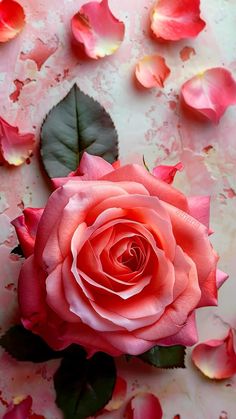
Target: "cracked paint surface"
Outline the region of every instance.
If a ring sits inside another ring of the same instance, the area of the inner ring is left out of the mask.
[[[236,9],[235,0],[218,0],[216,8],[216,0],[202,0],[202,15],[207,23],[206,29],[194,40],[181,41],[175,44],[158,43],[149,37],[149,15],[154,0],[110,0],[111,11],[126,24],[126,36],[119,50],[112,56],[97,62],[79,61],[71,49],[70,30],[70,19],[85,1],[59,0],[18,0],[25,10],[27,23],[21,34],[9,43],[0,46],[0,115],[22,131],[34,133],[38,142],[39,130],[46,113],[65,96],[75,81],[83,91],[98,100],[110,113],[118,129],[120,144],[120,156],[123,163],[132,162],[142,163],[143,157],[150,169],[159,164],[175,164],[181,160],[186,169],[177,175],[175,185],[190,195],[212,195],[211,228],[215,231],[212,240],[221,257],[220,268],[230,274],[230,278],[220,291],[218,308],[201,309],[198,315],[200,341],[216,338],[230,327],[236,328],[235,290],[236,212],[236,160],[235,131],[236,109],[230,108],[217,126],[187,118],[182,111],[179,101],[180,88],[185,81],[207,68],[225,65],[236,78],[236,64],[235,57],[236,41],[234,36]],[[177,417],[184,419],[215,419],[235,416],[235,400],[236,376],[220,384],[205,380],[194,370],[188,355],[187,370],[159,371],[133,359],[129,364],[118,360],[119,374],[129,382],[127,399],[141,391],[156,393],[161,403],[165,419]],[[0,167],[0,333],[4,332],[11,325],[18,321],[16,285],[22,259],[9,253],[18,243],[9,221],[19,215],[25,206],[44,206],[50,190],[40,168],[38,147],[26,165],[16,168]],[[59,361],[53,361],[40,365],[16,362],[0,349],[0,417],[14,398],[31,395],[33,399],[33,410],[47,419],[61,419],[62,415],[55,405],[52,377]],[[137,62],[144,56],[158,53],[165,57],[172,72],[162,91],[138,91],[133,81],[133,73]],[[121,419],[124,411],[120,410],[102,415],[108,419]]]

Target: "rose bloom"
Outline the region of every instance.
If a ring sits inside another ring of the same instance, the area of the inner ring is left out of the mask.
[[[183,194],[162,180],[162,170],[158,170],[159,180],[140,165],[113,166],[102,159],[84,153],[78,170],[68,177],[54,180],[55,190],[50,197],[44,209],[26,209],[23,215],[13,221],[20,243],[27,258],[23,264],[19,278],[18,292],[22,323],[26,328],[39,335],[54,349],[61,350],[74,343],[82,345],[90,356],[97,351],[103,351],[114,356],[125,354],[138,355],[157,345],[193,345],[197,340],[195,320],[195,308],[217,304],[217,288],[227,277],[216,269],[218,257],[209,240],[209,198],[205,197],[187,199]],[[163,165],[163,179],[169,177]]]

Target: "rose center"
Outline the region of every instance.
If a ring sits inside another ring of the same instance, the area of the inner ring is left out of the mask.
[[[137,243],[133,242],[128,245],[127,248],[124,253],[120,256],[119,261],[121,263],[125,266],[127,266],[132,271],[138,271],[141,267],[144,261],[144,256],[143,252],[139,246],[138,247]]]

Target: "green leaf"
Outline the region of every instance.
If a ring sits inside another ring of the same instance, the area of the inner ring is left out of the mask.
[[[25,329],[22,325],[16,325],[9,329],[0,339],[0,345],[14,358],[19,361],[28,361],[38,363],[54,359],[60,358],[64,355],[64,351],[54,351],[44,342],[42,338]]]
[[[185,362],[184,364],[185,357],[185,353],[186,347],[184,346],[177,345],[175,346],[166,347],[158,346],[154,347],[150,350],[139,356],[140,359],[149,364],[158,368],[185,368]]]
[[[23,258],[25,257],[23,251],[23,250],[20,244],[18,244],[11,252],[11,254],[15,254]]]
[[[90,97],[85,95],[75,84],[66,97],[50,111],[43,124],[41,132],[41,155],[44,166],[50,178],[67,176],[70,172],[77,169],[82,152],[85,151],[94,155],[100,156],[112,163],[117,159],[118,153],[118,136],[113,122],[110,116],[100,104]]]
[[[54,384],[57,396],[55,401],[64,414],[64,419],[83,419],[93,415],[105,406],[112,397],[116,379],[116,369],[114,359],[110,356],[104,353],[97,353],[90,359],[86,359],[86,355],[80,351],[76,354],[76,348],[72,355],[65,357],[62,361],[61,365],[54,376]]]

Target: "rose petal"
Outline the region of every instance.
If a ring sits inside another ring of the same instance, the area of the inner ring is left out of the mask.
[[[199,307],[206,306],[217,305],[216,269],[216,267],[219,257],[213,249],[209,240],[208,234],[208,230],[204,225],[188,214],[166,203],[162,203],[168,211],[171,218],[175,238],[177,243],[189,256],[193,258],[197,268],[199,281],[202,293],[202,297],[199,304]]]
[[[155,36],[162,39],[175,41],[186,38],[197,36],[204,28],[206,24],[200,17],[200,0],[158,0],[155,5],[151,13],[151,28]]]
[[[48,271],[53,269],[56,265],[69,251],[71,238],[77,226],[85,220],[92,208],[96,206],[98,202],[102,201],[108,196],[115,196],[127,194],[131,185],[132,191],[143,194],[149,194],[141,184],[130,184],[123,182],[112,184],[107,182],[91,181],[81,181],[76,177],[67,178],[67,183],[62,187],[53,192],[50,198],[42,216],[42,221],[39,226],[38,242],[35,247],[35,253],[38,260],[42,255]],[[55,210],[54,202],[56,206]]]
[[[78,176],[82,180],[97,180],[108,173],[112,172],[114,170],[113,165],[108,162],[102,158],[101,157],[92,155],[88,153],[84,152],[80,161],[79,167],[76,171],[69,174],[70,177],[74,176]]]
[[[217,269],[216,274],[216,279],[217,289],[221,288],[221,287],[224,283],[229,277],[229,275],[219,269]]]
[[[60,318],[66,321],[78,323],[78,317],[73,314],[69,309],[69,305],[66,300],[62,280],[62,266],[60,263],[55,270],[51,272],[46,281],[47,300],[47,304],[55,311]]]
[[[180,208],[184,211],[188,212],[188,205],[186,197],[179,191],[166,183],[156,178],[152,175],[143,167],[139,165],[135,164],[129,164],[122,167],[102,177],[102,179],[107,180],[114,182],[127,181],[136,182],[144,185],[150,194],[150,195],[155,196],[162,200],[174,205],[175,207]]]
[[[7,162],[8,164],[18,166],[24,163],[26,159],[30,156],[34,148],[35,138],[33,134],[20,134],[18,128],[12,126],[0,117],[0,158],[3,162]]]
[[[68,182],[68,177],[73,177],[77,177],[81,180],[97,180],[104,176],[108,173],[114,171],[115,163],[118,168],[120,163],[116,162],[112,165],[102,158],[98,156],[91,155],[88,153],[84,152],[80,161],[79,166],[76,171],[70,173],[69,176],[65,178],[55,178],[51,180],[55,189],[63,185],[67,180]]]
[[[163,340],[167,338],[172,340],[172,345],[181,344],[190,346],[197,342],[195,319],[191,314],[197,305],[201,296],[201,292],[198,283],[198,278],[195,265],[187,255],[184,255],[189,265],[189,273],[188,271],[189,280],[185,289],[178,297],[170,307],[166,309],[164,315],[157,321],[158,322],[147,329],[140,330],[135,332],[135,336],[145,339],[156,341],[156,344],[162,344]],[[168,345],[170,343],[164,343]]]
[[[129,195],[125,196],[119,196],[108,198],[92,209],[89,215],[89,221],[94,215],[95,212],[100,213],[111,208],[120,207],[130,212],[126,214],[127,218],[137,221],[143,225],[147,223],[149,227],[160,246],[165,252],[165,253],[170,260],[173,260],[175,252],[175,248],[176,244],[172,233],[172,229],[170,223],[170,219],[167,211],[165,211],[159,200],[155,197],[132,194],[132,196]]]
[[[112,397],[112,398],[109,403],[105,406],[105,411],[109,411],[110,412],[116,410],[117,410],[121,407],[124,402],[126,396],[127,390],[127,385],[126,381],[122,378],[118,376],[116,382]]]
[[[170,346],[174,345],[193,346],[198,340],[198,335],[195,316],[195,313],[192,313],[187,319],[185,324],[180,330],[180,331],[173,335],[166,338],[162,339],[158,342],[159,345]]]
[[[209,378],[214,379],[224,379],[229,378],[235,374],[236,374],[236,355],[234,347],[234,338],[233,331],[234,330],[230,329],[228,335],[224,339],[220,340],[210,340],[203,343],[197,345],[194,349],[192,353],[192,360],[195,365],[203,374]]]
[[[49,336],[50,331],[47,330],[47,326],[45,324],[45,330],[48,334],[43,336],[46,341],[54,348],[57,350],[65,348],[72,344],[78,344],[84,347],[88,353],[88,357],[92,357],[94,353],[101,351],[109,354],[115,357],[120,355],[123,353],[118,349],[113,347],[109,340],[104,339],[103,333],[99,333],[93,329],[83,323],[73,324],[72,323],[67,325],[65,331],[58,336],[59,332],[57,332],[57,338],[53,343],[50,334]]]
[[[165,59],[158,55],[153,55],[151,56],[147,56],[140,60],[136,67],[135,74],[137,79],[142,86],[146,88],[159,87],[164,87],[164,83],[170,73],[170,70],[166,64]]]
[[[175,165],[176,166],[160,165],[158,166],[153,169],[153,175],[160,180],[161,180],[169,184],[171,184],[174,180],[175,176],[178,171],[182,171],[184,166],[182,166],[184,165],[180,162]]]
[[[79,46],[83,46],[88,57],[95,59],[104,57],[113,54],[119,47],[124,38],[125,30],[125,24],[114,17],[109,8],[108,0],[102,0],[100,3],[93,1],[82,6],[78,13],[73,16],[71,24],[72,32],[75,43]]]
[[[232,105],[236,104],[236,83],[231,74],[230,71],[224,68],[213,68],[197,75],[182,85],[182,96],[186,105],[191,109],[199,113],[214,123],[218,123],[228,107]]]
[[[45,292],[43,288],[44,276],[41,270],[38,269],[33,256],[32,255],[26,259],[22,266],[19,278],[18,287],[18,296],[21,313],[21,320],[25,327],[32,330],[36,325],[36,327],[42,323],[44,323],[46,319],[45,296]]]
[[[162,419],[163,413],[160,402],[156,396],[150,393],[140,393],[131,399],[126,408],[124,416],[125,419]]]
[[[22,30],[25,24],[25,16],[24,11],[22,7],[18,2],[11,0],[3,0],[0,4],[0,43],[6,42],[12,39],[18,35]]]
[[[29,256],[33,253],[35,240],[39,222],[43,213],[43,209],[37,208],[26,208],[21,216],[12,221],[12,223],[16,230],[17,236],[23,251],[25,257]]]
[[[189,210],[192,217],[196,218],[197,220],[203,224],[209,229],[210,209],[210,197],[208,196],[195,196],[188,198],[188,200]]]
[[[30,413],[32,404],[32,400],[31,396],[29,396],[23,400],[18,404],[14,405],[3,417],[3,419],[27,419],[30,417]]]

